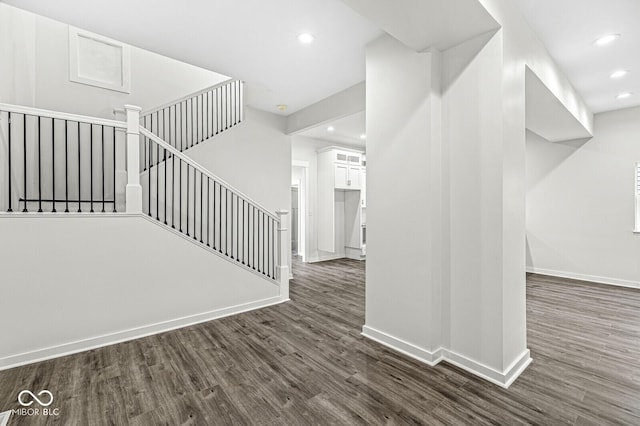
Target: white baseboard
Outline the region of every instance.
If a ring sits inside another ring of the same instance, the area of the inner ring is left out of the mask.
[[[383,345],[393,350],[422,362],[430,366],[434,366],[443,361],[456,366],[468,372],[504,388],[508,388],[526,368],[533,361],[527,348],[503,373],[490,367],[447,349],[441,347],[434,351],[430,351],[365,325],[363,328],[362,335]]]
[[[449,350],[445,350],[444,361],[460,368],[499,386],[507,388],[512,384],[533,360],[530,356],[530,352],[527,348],[503,373],[483,364]]]
[[[358,260],[363,260],[366,258],[365,257],[361,248],[359,248],[345,247],[345,257],[349,259]]]
[[[606,284],[630,288],[640,288],[640,282],[628,280],[606,277],[584,274],[540,268],[528,266],[526,268],[526,272],[557,277],[593,282],[602,284]]]
[[[390,335],[386,333],[365,325],[363,326],[362,335],[394,350],[431,366],[437,365],[443,358],[442,350],[440,347],[437,351],[432,352],[408,342]]]
[[[131,329],[63,344],[5,357],[0,359],[0,371],[9,369],[24,365],[95,349],[119,343],[173,330],[233,315],[286,302],[288,298],[278,296],[269,298],[189,316],[161,322]]]
[[[311,257],[310,256],[306,263],[316,263],[325,261],[341,259],[345,258],[345,254],[341,253],[343,254],[338,253],[338,254],[327,256],[321,256]]]

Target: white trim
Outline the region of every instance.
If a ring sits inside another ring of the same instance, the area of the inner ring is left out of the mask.
[[[123,121],[119,121],[100,118],[54,111],[10,104],[0,103],[0,111],[10,112],[35,116],[51,118],[62,120],[75,121],[83,123],[88,123],[107,126],[124,129],[127,129],[127,123]]]
[[[512,384],[533,360],[530,356],[530,350],[526,349],[506,368],[503,373],[491,367],[449,350],[445,350],[444,361],[460,368],[468,372],[506,389]]]
[[[587,281],[602,284],[614,285],[617,286],[631,288],[640,288],[640,282],[615,278],[609,277],[596,276],[592,275],[547,269],[528,266],[526,268],[526,272],[557,277],[573,279],[583,281]]]
[[[302,259],[303,264],[307,262],[309,257],[309,237],[308,232],[310,219],[308,214],[309,210],[309,162],[300,160],[292,160],[292,168],[297,167],[302,168],[303,174],[303,178],[300,182],[299,193],[299,244],[300,246],[298,252]]]
[[[433,352],[383,332],[371,327],[364,325],[361,334],[366,337],[394,350],[424,363],[430,366],[434,366],[443,360],[443,349],[440,348]]]
[[[161,147],[186,163],[204,175],[214,180],[227,189],[232,191],[238,196],[245,199],[248,203],[260,209],[267,215],[279,222],[279,218],[275,214],[270,212],[267,208],[261,205],[219,177],[215,175],[196,162],[190,157],[180,152],[172,146],[145,128],[140,126],[140,133],[153,141]]]
[[[447,349],[441,347],[434,351],[430,351],[381,331],[365,325],[361,334],[365,337],[377,342],[391,349],[431,366],[435,366],[442,361],[452,364],[468,372],[504,388],[508,388],[520,375],[533,360],[530,356],[530,350],[526,349],[502,372]]]
[[[324,256],[317,256],[311,257],[307,259],[306,263],[315,263],[333,260],[342,259],[346,257],[345,254],[334,254],[336,255]]]
[[[131,91],[131,51],[130,46],[121,42],[84,30],[75,27],[69,26],[69,77],[70,81],[125,93],[129,94]],[[109,82],[95,79],[85,76],[80,76],[79,71],[79,43],[78,41],[80,37],[115,47],[120,49],[121,53],[120,59],[121,63],[120,73],[121,83]]]
[[[345,257],[349,259],[360,261],[366,260],[366,256],[363,254],[363,250],[360,246],[360,248],[345,246]]]
[[[64,356],[86,351],[145,337],[229,316],[282,303],[288,300],[277,296],[269,298],[211,311],[130,329],[46,348],[2,358],[0,358],[0,371]]]
[[[635,167],[634,185],[635,189],[635,229],[634,233],[640,233],[640,162],[636,162]]]
[[[292,160],[292,166],[300,167],[309,168],[309,163],[308,161],[296,160]]]
[[[216,84],[197,91],[166,103],[160,106],[141,112],[141,118],[148,116],[153,113],[178,104],[184,101],[216,89],[220,87],[225,86],[230,83],[236,81],[240,82],[241,86],[244,85],[244,81],[235,79],[229,77],[221,82]]]

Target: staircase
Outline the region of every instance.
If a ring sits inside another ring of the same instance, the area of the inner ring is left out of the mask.
[[[126,106],[127,121],[109,120],[0,103],[0,135],[5,149],[0,153],[0,161],[4,170],[0,179],[3,194],[0,200],[0,209],[12,214],[52,214],[73,216],[79,214],[143,214],[171,232],[177,233],[203,248],[277,284],[288,278],[281,271],[286,261],[281,215],[270,211],[190,158],[185,151],[239,125],[244,119],[244,82],[233,80],[203,90],[141,114],[139,108]]]
[[[165,141],[174,148],[182,152],[241,123],[244,118],[244,82],[237,80],[231,80],[199,91],[167,104],[142,113],[140,119],[140,125]],[[142,158],[148,156],[149,148],[146,143]]]

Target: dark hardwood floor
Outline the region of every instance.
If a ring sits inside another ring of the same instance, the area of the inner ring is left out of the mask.
[[[413,424],[444,425],[515,424],[640,425],[640,291],[532,275],[528,277],[528,339],[534,362],[507,391],[444,363],[432,369],[359,336],[364,319],[364,263],[345,259],[311,265],[295,264],[296,279],[291,282],[291,302],[113,346],[0,372],[0,411],[17,408],[16,397],[22,389],[50,389],[56,397],[52,408],[60,408],[59,416],[12,416],[9,425],[236,425]]]

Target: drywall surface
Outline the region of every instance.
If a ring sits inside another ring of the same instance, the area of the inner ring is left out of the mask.
[[[291,162],[291,137],[284,134],[285,117],[249,108],[245,109],[245,122],[216,136],[212,139],[201,143],[184,153],[240,191],[250,197],[273,213],[279,210],[290,210]]]
[[[481,33],[497,29],[498,25],[477,0],[448,0],[444,1],[424,0],[404,0],[392,2],[381,0],[342,0],[363,16],[375,23],[386,32],[416,51],[422,51],[430,47],[443,50],[453,47]]]
[[[503,177],[502,96],[500,89],[502,82],[502,40],[499,34],[487,41],[483,39],[465,43],[443,53],[443,114],[444,118],[443,133],[449,151],[450,207],[450,261],[449,348],[460,354],[501,371],[503,338],[502,333],[502,266],[503,240],[502,181]],[[462,59],[472,57],[462,70],[453,65]],[[478,41],[482,47],[477,51]]]
[[[363,111],[365,108],[365,82],[361,82],[344,90],[304,108],[292,114],[287,117],[287,134],[294,134],[327,122]]]
[[[1,59],[0,65],[0,103],[13,103],[28,106],[34,106],[35,102],[35,48],[36,42],[35,37],[36,15],[0,3],[0,55]]]
[[[526,213],[527,235],[527,266],[531,271],[613,284],[640,287],[640,235],[634,234],[634,164],[640,160],[640,146],[637,139],[640,134],[640,107],[596,114],[593,139],[551,143],[531,132],[527,133],[527,199]]]
[[[0,313],[0,331],[4,339],[0,349],[0,368],[45,357],[57,356],[70,351],[77,351],[200,321],[278,301],[280,289],[277,285],[249,272],[140,216],[97,215],[36,215],[0,218],[0,231],[3,243],[0,247],[0,255],[3,260],[2,298],[5,302]]]
[[[505,70],[514,81],[520,79],[519,73],[524,73],[524,65],[528,66],[544,84],[570,112],[588,132],[593,133],[593,114],[586,105],[580,94],[575,90],[568,79],[549,54],[546,48],[524,19],[517,5],[510,0],[478,0],[500,25],[505,35],[505,54],[507,58],[505,65]]]
[[[129,94],[69,81],[69,56],[68,25],[0,3],[0,26],[2,33],[0,40],[0,52],[5,53],[1,70],[4,82],[0,84],[0,102],[32,106],[53,110],[113,119],[113,108],[121,108],[126,104],[138,105],[145,109],[150,109],[204,88],[226,80],[226,76],[171,59],[154,53],[133,47],[131,49],[131,90]]]
[[[441,283],[435,275],[441,265],[432,249],[441,250],[433,241],[439,238],[433,231],[440,225],[437,216],[432,216],[438,209],[438,199],[432,197],[431,188],[439,186],[439,173],[435,177],[430,174],[441,161],[435,151],[441,140],[432,136],[434,121],[431,101],[432,83],[432,56],[430,52],[417,53],[390,36],[384,35],[367,46],[367,241],[366,323],[365,329],[394,337],[426,352],[434,352],[441,344],[431,331],[440,329],[440,318],[432,313],[439,308],[441,301],[433,297]]]

